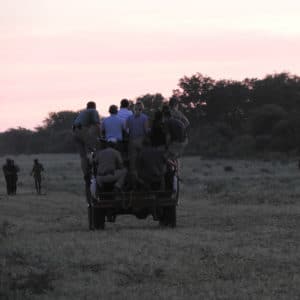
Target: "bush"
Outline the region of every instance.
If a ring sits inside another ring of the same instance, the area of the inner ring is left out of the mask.
[[[271,134],[274,126],[276,124],[281,120],[285,119],[287,117],[287,113],[285,111],[281,106],[273,104],[268,104],[258,108],[252,112],[251,121],[250,119],[251,125],[251,127],[253,135],[264,135]]]
[[[234,138],[230,144],[230,152],[231,156],[246,157],[250,156],[255,154],[256,141],[254,137],[250,135],[242,135]]]

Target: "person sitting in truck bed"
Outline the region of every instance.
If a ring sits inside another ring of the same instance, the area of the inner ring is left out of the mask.
[[[143,147],[138,157],[137,164],[138,176],[138,180],[142,187],[146,189],[161,190],[165,190],[165,180],[166,166],[167,160],[165,156],[165,151],[159,148],[151,146],[151,143],[149,139],[145,139],[143,143]]]
[[[113,191],[118,192],[122,191],[123,186],[127,171],[124,167],[122,158],[120,152],[115,149],[116,144],[116,140],[110,139],[106,144],[106,148],[96,152],[95,158],[95,162],[97,166],[97,174],[96,178],[97,184],[100,190],[103,189],[104,185],[108,183],[113,184]]]

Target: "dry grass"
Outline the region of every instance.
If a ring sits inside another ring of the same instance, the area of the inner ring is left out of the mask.
[[[118,217],[116,224],[108,224],[106,231],[89,232],[87,224],[87,210],[83,195],[78,158],[74,155],[39,155],[47,171],[45,178],[47,195],[38,196],[33,193],[33,180],[29,175],[33,157],[24,156],[14,157],[21,168],[20,183],[17,197],[6,197],[3,176],[1,176],[0,217],[0,299],[197,299],[300,299],[300,176],[296,161],[244,161],[202,160],[196,157],[184,159],[182,195],[178,211],[178,227],[174,229],[162,229],[150,218],[140,221],[131,216]],[[232,167],[231,172],[226,172],[224,167]]]

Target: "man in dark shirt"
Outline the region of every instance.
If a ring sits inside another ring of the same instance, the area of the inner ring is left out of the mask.
[[[163,117],[165,126],[166,138],[166,142],[169,153],[175,158],[179,158],[182,154],[187,144],[187,134],[185,125],[178,119],[172,117],[169,109],[166,105],[163,109]]]
[[[186,116],[177,108],[179,108],[179,104],[177,99],[174,97],[172,97],[169,101],[169,105],[170,111],[172,118],[180,120],[183,123],[186,130],[190,127],[190,123]]]
[[[163,121],[163,115],[161,111],[159,110],[158,109],[155,113],[154,119],[152,123],[150,134],[150,137],[152,146],[157,147],[161,149],[165,149],[166,145],[166,134]]]
[[[37,194],[41,194],[41,186],[42,178],[41,174],[44,170],[43,165],[40,163],[39,163],[38,159],[34,159],[34,164],[31,172],[30,175],[34,177],[35,186]]]
[[[85,110],[81,111],[75,120],[73,124],[73,133],[74,139],[78,147],[79,152],[81,160],[81,166],[87,186],[90,182],[89,173],[89,164],[87,155],[89,150],[95,149],[99,140],[101,132],[100,127],[100,118],[97,110],[96,109],[96,102],[88,102]]]
[[[144,106],[142,102],[136,102],[134,109],[134,115],[128,117],[126,123],[126,127],[128,131],[129,139],[128,149],[129,155],[129,170],[133,180],[134,181],[137,175],[136,172],[136,165],[138,154],[141,151],[144,138],[146,137],[149,132],[149,127],[148,116],[143,113]]]
[[[165,186],[165,180],[166,166],[167,160],[165,155],[165,151],[156,147],[151,146],[151,140],[145,139],[143,143],[143,148],[139,154],[138,159],[137,165],[138,173],[138,178],[140,182],[142,182],[143,186],[150,189],[159,189],[164,190]]]

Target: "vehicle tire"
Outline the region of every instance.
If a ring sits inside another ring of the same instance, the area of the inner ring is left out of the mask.
[[[94,208],[94,225],[95,229],[104,229],[105,227],[105,210],[100,208]]]
[[[176,205],[171,206],[165,207],[164,206],[162,214],[159,218],[159,222],[160,226],[175,228],[176,226]]]
[[[93,230],[95,229],[94,224],[94,209],[90,204],[88,207],[88,216],[89,230]]]
[[[180,185],[179,180],[177,178],[177,186],[175,198],[176,202],[176,205],[178,205],[179,201]]]
[[[176,226],[176,205],[172,205],[174,206],[166,207],[165,210],[165,217],[166,225],[172,228],[175,228]]]

